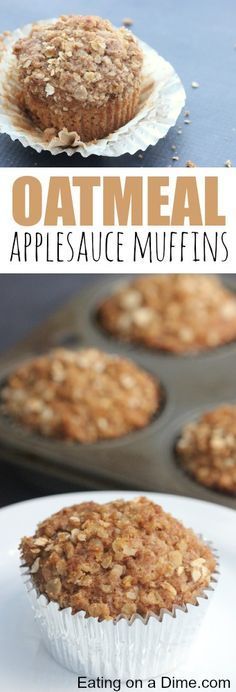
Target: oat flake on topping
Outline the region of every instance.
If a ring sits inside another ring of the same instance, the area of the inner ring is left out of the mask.
[[[114,355],[110,355],[94,349],[85,349],[77,352],[64,349],[58,349],[36,358],[22,365],[10,375],[1,395],[2,401],[2,410],[7,414],[29,428],[47,436],[86,443],[102,439],[119,437],[148,424],[159,407],[161,398],[159,385],[152,377],[132,362]]]
[[[90,16],[63,16],[55,23],[41,24],[34,24],[29,36],[19,40],[15,45],[14,52],[17,57],[18,76],[24,90],[44,103],[49,97],[59,107],[70,107],[70,102],[76,100],[84,107],[88,105],[99,106],[107,101],[127,94],[140,85],[140,74],[142,63],[142,53],[135,38],[126,28],[115,29],[108,20]]]
[[[216,277],[200,275],[160,275],[137,278],[106,299],[100,307],[98,315],[103,328],[114,335],[123,339],[141,343],[148,347],[166,350],[175,353],[182,353],[195,352],[216,347],[222,344],[230,342],[236,338],[236,296],[227,290]]]
[[[88,615],[102,619],[113,619],[120,615],[130,618],[137,613],[145,617],[150,611],[158,615],[163,607],[171,611],[174,605],[184,606],[188,603],[195,604],[197,598],[208,585],[216,566],[215,559],[210,549],[189,529],[185,529],[181,523],[168,514],[159,506],[144,497],[129,501],[119,500],[102,505],[91,502],[79,504],[62,510],[40,524],[33,537],[23,538],[20,547],[23,559],[30,570],[33,582],[39,592],[47,596],[49,600],[56,601],[61,608],[72,607],[72,612],[85,611]]]
[[[185,470],[189,472],[198,482],[206,486],[218,489],[224,492],[236,493],[236,405],[223,405],[202,415],[200,419],[185,426],[177,444],[177,450],[180,461]]]

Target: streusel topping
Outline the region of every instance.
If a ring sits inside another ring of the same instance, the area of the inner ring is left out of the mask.
[[[177,451],[181,462],[183,466],[197,481],[206,486],[215,488],[230,493],[236,493],[236,405],[222,405],[202,415],[200,419],[185,426],[177,444]]]
[[[27,362],[11,374],[2,393],[3,411],[29,428],[43,435],[86,443],[102,439],[119,437],[146,425],[160,406],[160,388],[150,375],[128,360],[93,349],[84,349],[76,352],[61,348]]]
[[[113,619],[122,614],[129,618],[137,613],[145,617],[151,612],[159,615],[162,607],[171,611],[174,605],[195,604],[197,598],[209,584],[216,565],[215,559],[210,549],[189,529],[185,529],[183,525],[157,505],[144,497],[129,501],[119,500],[102,505],[92,502],[79,504],[62,510],[40,524],[33,537],[23,538],[20,547],[23,559],[29,568],[34,583],[38,591],[59,604],[60,608],[71,607],[73,613],[83,610],[88,615],[102,619]]]
[[[6,31],[2,34],[0,34],[0,64],[4,56],[6,49],[6,37],[11,33]]]
[[[126,285],[103,302],[99,310],[99,318],[102,325],[107,331],[124,339],[139,342],[151,348],[157,348],[177,353],[192,352],[212,348],[230,341],[236,338],[236,296],[225,288],[216,277],[200,275],[161,275],[157,276],[140,277]]]
[[[14,47],[14,51],[18,59],[18,73],[20,81],[24,87],[34,96],[45,102],[50,101],[62,106],[65,111],[69,110],[71,101],[77,100],[80,106],[92,105],[97,106],[102,105],[110,99],[119,97],[140,85],[140,75],[142,64],[142,53],[135,38],[130,31],[124,28],[117,29],[107,20],[92,16],[62,16],[56,23],[40,24],[34,24],[29,36],[18,41]]]

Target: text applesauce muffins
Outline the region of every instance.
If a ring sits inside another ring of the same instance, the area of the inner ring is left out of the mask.
[[[55,22],[34,24],[28,37],[20,39],[15,45],[14,50],[17,60],[17,76],[20,87],[20,106],[30,114],[42,130],[50,131],[52,136],[64,128],[70,132],[76,132],[81,141],[87,142],[107,136],[132,119],[137,110],[141,86],[142,52],[134,36],[125,28],[115,29],[109,21],[97,16],[62,16]]]
[[[3,412],[28,428],[45,436],[84,443],[95,442],[101,439],[110,439],[119,437],[148,424],[161,405],[161,392],[159,384],[150,375],[130,361],[92,348],[75,351],[61,348],[26,362],[10,375],[1,394]]]
[[[216,566],[216,562],[212,552],[191,530],[187,529],[159,506],[144,497],[129,501],[119,500],[102,505],[94,502],[86,502],[63,509],[41,523],[32,537],[22,539],[20,548],[23,560],[28,568],[37,592],[58,603],[60,609],[72,607],[72,614],[82,610],[88,615],[102,620],[115,619],[121,615],[129,619],[137,613],[145,618],[150,613],[159,615],[163,608],[171,612],[174,606],[185,606],[189,603],[196,604],[197,598],[209,584]]]
[[[123,340],[137,342],[149,348],[158,349],[178,354],[191,353],[207,350],[228,343],[236,338],[236,296],[226,289],[216,277],[200,275],[152,275],[137,278],[107,297],[99,307],[98,312],[98,318],[102,326],[106,331]]]

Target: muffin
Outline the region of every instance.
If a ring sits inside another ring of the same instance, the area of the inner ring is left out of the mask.
[[[94,664],[97,674],[111,666],[113,674],[120,665],[120,678],[125,672],[132,645],[132,673],[140,669],[158,672],[156,665],[164,657],[166,665],[175,657],[175,646],[182,651],[188,643],[187,631],[191,639],[193,621],[202,609],[195,607],[212,581],[216,563],[212,550],[191,531],[148,499],[143,497],[134,500],[109,502],[103,505],[93,502],[86,502],[63,509],[40,523],[33,537],[23,537],[20,546],[21,556],[30,580],[28,589],[49,649],[60,662],[78,672],[82,668],[87,674],[91,660],[90,655],[91,649],[97,652],[97,659]]]
[[[223,405],[203,414],[200,419],[185,426],[181,433],[180,437],[177,444],[177,451],[178,457],[183,468],[197,481],[203,485],[224,492],[234,494],[236,493],[236,405]]]
[[[202,351],[228,343],[236,338],[236,297],[224,287],[216,277],[193,275],[161,275],[155,276],[140,277],[125,285],[103,302],[98,311],[98,318],[102,327],[111,334],[121,339],[136,342],[149,348],[158,349],[177,354],[193,353]]]
[[[22,539],[21,544],[22,557],[30,571],[35,586],[39,593],[58,603],[60,609],[71,607],[73,614],[82,610],[89,616],[97,617],[103,620],[114,619],[122,615],[129,618],[137,614],[146,618],[150,612],[160,615],[162,609],[172,610],[175,605],[184,606],[188,603],[195,604],[198,596],[209,584],[211,575],[215,568],[215,559],[210,549],[191,530],[183,528],[182,524],[164,512],[162,508],[143,497],[128,501],[119,500],[102,505],[92,502],[84,503],[61,510],[39,525],[34,536]]]
[[[3,412],[29,429],[47,437],[83,443],[93,443],[99,440],[117,438],[147,425],[161,406],[161,390],[159,384],[147,373],[130,361],[95,349],[89,348],[78,351],[60,348],[26,362],[10,375],[1,393]]]
[[[100,139],[115,131],[133,118],[137,111],[141,88],[141,76],[143,57],[141,49],[132,33],[124,28],[117,29],[107,20],[91,16],[63,16],[54,22],[34,24],[29,36],[18,40],[14,47],[14,51],[17,61],[17,77],[20,88],[20,106],[26,110],[41,129],[55,134],[64,129],[78,134],[81,141],[87,142],[96,139]]]

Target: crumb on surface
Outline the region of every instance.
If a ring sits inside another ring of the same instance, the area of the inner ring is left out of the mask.
[[[126,27],[129,27],[133,25],[134,24],[134,20],[132,18],[126,17],[122,20],[122,24]]]

